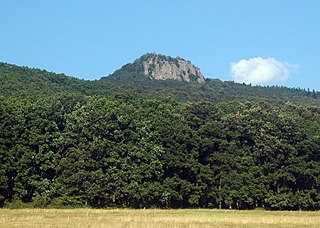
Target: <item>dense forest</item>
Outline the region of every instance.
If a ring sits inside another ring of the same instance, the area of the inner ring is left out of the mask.
[[[204,84],[198,84],[170,81],[154,81],[117,71],[118,77],[112,76],[95,81],[86,81],[41,70],[0,63],[0,207],[83,207],[184,208],[221,208],[246,209],[263,208],[273,210],[320,210],[320,97],[319,92],[294,88],[258,87],[210,79]]]

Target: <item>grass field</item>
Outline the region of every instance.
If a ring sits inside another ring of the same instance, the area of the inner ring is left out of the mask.
[[[152,210],[110,209],[106,210],[100,209],[0,209],[0,227],[94,227],[186,227],[264,227],[320,227],[320,212],[299,212],[279,211],[275,212],[267,211],[247,211],[225,210],[186,209],[172,210],[160,210],[156,209]]]

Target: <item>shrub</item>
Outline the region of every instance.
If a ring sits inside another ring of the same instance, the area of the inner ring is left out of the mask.
[[[17,197],[15,197],[9,201],[5,201],[4,206],[4,208],[15,209],[32,208],[34,208],[34,205],[32,203],[28,203],[24,202],[19,198]]]
[[[80,208],[85,207],[84,201],[79,197],[71,196],[63,196],[56,198],[52,200],[50,205],[48,206],[51,208],[71,208]]]
[[[45,208],[48,204],[48,200],[47,196],[46,196],[37,195],[33,198],[32,203],[35,208]]]

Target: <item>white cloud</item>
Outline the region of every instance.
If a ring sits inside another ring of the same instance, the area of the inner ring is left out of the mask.
[[[231,63],[231,73],[234,81],[242,83],[250,83],[254,85],[260,84],[264,84],[269,82],[284,81],[288,79],[291,73],[294,73],[300,67],[295,64],[290,64],[286,62],[282,62],[278,61],[274,58],[267,58],[255,57],[248,59],[243,59],[235,63]]]

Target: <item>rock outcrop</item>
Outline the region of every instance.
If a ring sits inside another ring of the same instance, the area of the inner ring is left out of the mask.
[[[143,72],[144,75],[152,79],[161,80],[176,80],[180,81],[193,82],[204,83],[205,81],[204,77],[198,67],[194,66],[191,62],[179,57],[174,58],[167,56],[156,54],[145,54],[134,62],[134,65],[138,64],[142,64]]]

